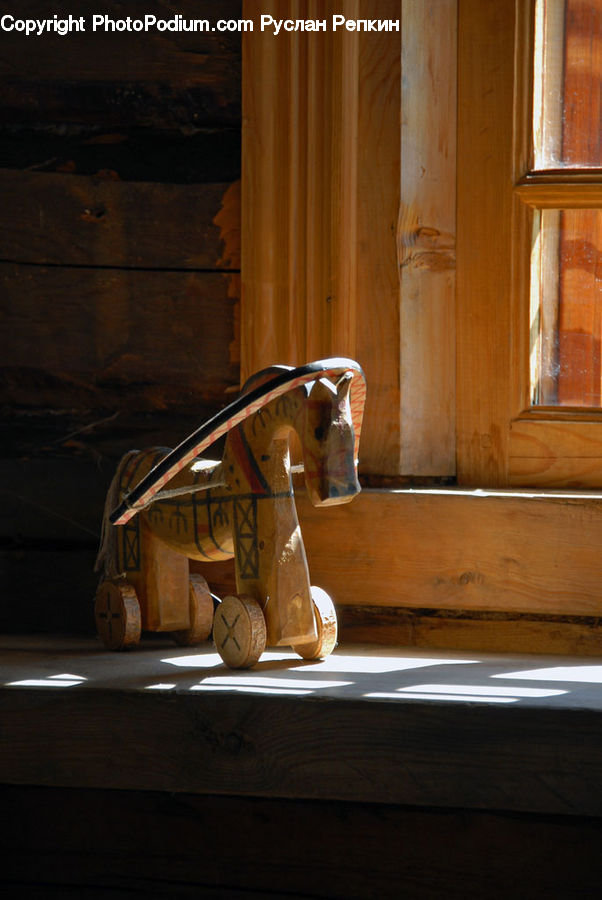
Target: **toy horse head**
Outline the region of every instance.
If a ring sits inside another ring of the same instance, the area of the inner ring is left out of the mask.
[[[338,376],[335,380],[317,375],[315,379],[297,389],[303,395],[303,402],[295,407],[298,411],[290,417],[290,427],[297,432],[301,444],[306,487],[313,506],[337,505],[348,502],[361,490],[357,475],[356,438],[350,403],[350,389],[353,378],[351,373],[347,372]],[[259,372],[249,378],[243,387],[242,395],[267,383],[275,376],[293,370],[287,366],[274,365]],[[275,438],[281,434],[277,428],[274,433]],[[282,405],[292,410],[292,406]]]
[[[300,429],[304,465],[306,488],[314,506],[336,505],[350,501],[360,490],[357,474],[357,461],[355,457],[355,434],[350,405],[350,387],[352,379],[349,374],[344,374],[334,383],[324,377],[306,386],[308,396],[304,410],[304,420]]]

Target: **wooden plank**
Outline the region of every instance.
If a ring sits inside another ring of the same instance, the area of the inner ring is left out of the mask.
[[[599,489],[602,484],[602,460],[589,457],[560,457],[552,458],[548,457],[534,458],[509,457],[509,484],[515,487],[527,487],[543,489],[564,488],[579,490],[586,488]]]
[[[177,131],[122,127],[118,129],[76,125],[70,126],[60,122],[40,128],[0,125],[0,168],[67,174],[87,175],[106,180],[191,185],[234,181],[240,178],[240,124],[228,128],[188,129]]]
[[[240,215],[239,184],[186,185],[131,183],[77,176],[0,170],[0,235],[2,259],[14,262],[123,267],[196,269],[240,269],[239,246]]]
[[[401,608],[357,606],[344,606],[339,608],[339,635],[342,643],[373,643],[414,647],[498,653],[532,653],[600,657],[602,653],[602,634],[599,617],[582,618],[567,616],[541,616],[525,614],[469,612],[465,610],[432,610]]]
[[[44,460],[58,467],[56,473],[43,475],[41,480],[58,484],[67,476],[69,465],[85,461],[90,468],[113,464],[126,452],[134,447],[173,446],[194,430],[204,421],[217,412],[224,398],[222,393],[215,395],[212,403],[205,406],[196,405],[191,411],[171,411],[136,412],[97,410],[87,408],[73,409],[5,407],[0,416],[0,465],[19,464],[21,460],[32,461],[36,459]],[[10,470],[0,478],[8,483],[12,477]],[[45,388],[40,380],[36,388],[41,396]],[[45,389],[51,393],[51,385]]]
[[[2,806],[3,882],[18,897],[20,888],[43,891],[43,897],[66,896],[74,890],[79,898],[131,898],[133,890],[148,897],[223,898],[225,881],[229,898],[258,900],[277,895],[296,900],[301,897],[398,898],[401,884],[407,896],[460,898],[514,896],[520,871],[520,892],[528,897],[597,895],[601,871],[599,848],[601,823],[594,819],[411,808],[321,801],[294,802],[259,798],[202,797],[128,791],[103,791],[4,786],[0,794]]]
[[[359,44],[357,218],[357,236],[356,335],[357,357],[366,372],[369,396],[365,411],[364,427],[368,440],[364,443],[361,460],[362,472],[386,475],[399,475],[403,428],[401,424],[400,315],[400,283],[395,238],[400,201],[401,48],[399,32],[383,32],[378,35],[360,33]],[[360,13],[369,19],[375,16],[397,20],[400,16],[400,3],[396,2],[374,4],[363,0]]]
[[[552,459],[571,456],[595,459],[602,457],[602,434],[600,430],[600,422],[571,420],[565,415],[557,420],[533,419],[519,419],[512,422],[510,436],[510,455],[516,458],[541,458]]]
[[[243,70],[242,185],[241,233],[243,274],[241,320],[242,346],[241,381],[267,365],[282,363],[294,365],[305,362],[305,232],[306,152],[299,135],[307,136],[306,116],[307,35],[285,33],[276,40],[269,34],[254,33],[244,36]],[[281,19],[288,5],[274,1],[266,6],[265,13]],[[248,2],[243,7],[245,18],[255,11]]]
[[[399,406],[398,291],[394,234],[399,194],[399,34],[395,32],[349,32],[341,30],[317,34],[295,32],[278,36],[257,32],[245,35],[244,72],[242,239],[243,254],[242,355],[243,379],[254,371],[272,363],[296,364],[326,356],[358,356],[365,368],[375,397],[361,466],[368,472],[399,474],[399,426],[397,410]],[[339,11],[337,5],[273,0],[263,12],[279,18],[297,18],[302,8],[309,17],[323,18]],[[345,15],[399,19],[399,4],[389,0],[366,4],[356,0]],[[245,7],[250,18],[255,9],[251,2]]]
[[[454,476],[456,465],[455,426],[455,346],[456,126],[457,0],[430,2],[406,0],[402,4],[402,49],[401,202],[397,235],[401,286],[401,377],[402,381],[401,434],[402,474],[430,476]]]
[[[511,403],[512,372],[509,337],[513,323],[511,301],[515,287],[511,271],[512,212],[514,95],[513,84],[515,48],[515,0],[460,0],[458,10],[458,133],[457,336],[457,390],[458,478],[460,483],[502,487],[507,481],[508,428],[512,412]]]
[[[537,418],[531,421],[526,419],[515,420],[511,425],[509,468],[510,483],[515,486],[530,487],[602,488],[602,435],[600,423],[595,421],[545,420]]]
[[[46,267],[0,264],[0,281],[4,289],[0,301],[4,325],[2,368],[7,390],[2,403],[39,406],[43,399],[35,394],[35,382],[49,375],[55,381],[46,404],[53,408],[69,406],[68,397],[81,398],[73,406],[114,409],[142,409],[190,408],[219,394],[227,401],[226,389],[238,384],[238,368],[233,357],[236,275],[156,271],[152,274],[131,270]]]
[[[580,209],[599,208],[602,201],[602,185],[595,175],[585,176],[587,180],[583,181],[584,175],[571,179],[568,173],[558,175],[558,183],[551,183],[543,178],[534,176],[519,182],[515,188],[515,193],[523,202],[536,209],[550,209],[575,208]]]
[[[597,616],[601,615],[599,546],[602,539],[602,505],[597,498],[587,499],[471,492],[365,491],[350,504],[325,510],[313,509],[303,494],[296,495],[312,581],[330,592],[339,605],[367,604],[371,606],[505,611]],[[333,535],[345,535],[344,548],[334,551]]]
[[[151,30],[142,34],[135,32],[93,31],[90,10],[70,9],[74,17],[83,12],[87,27],[85,32],[64,36],[51,32],[39,39],[14,31],[3,34],[0,68],[3,90],[0,109],[3,121],[16,123],[79,122],[178,128],[239,122],[240,118],[240,34],[236,32],[181,32]],[[213,26],[218,18],[240,18],[241,3],[237,0],[206,4],[201,13],[194,0],[181,0],[176,11],[186,18],[208,18]],[[160,0],[150,0],[145,4],[135,2],[128,5],[127,13],[132,19],[154,14],[159,19],[173,18],[175,11]],[[50,14],[47,2],[28,3],[27,18],[47,18]],[[122,4],[109,1],[101,10],[113,20],[125,18]],[[31,52],[31,40],[36,40],[36,53]]]
[[[190,667],[184,661],[192,654],[158,644],[141,654],[109,654],[81,638],[37,651],[4,638],[3,680],[10,682],[68,672],[86,680],[76,685],[0,687],[3,714],[0,776],[3,783],[127,790],[152,790],[201,794],[336,800],[432,807],[452,807],[582,815],[601,815],[602,777],[599,764],[602,718],[598,693],[589,691],[590,702],[570,701],[575,688],[545,701],[520,697],[515,703],[438,701],[399,697],[399,686],[416,685],[416,671],[408,666],[408,654],[388,652],[379,673],[379,655],[359,658],[359,671],[351,671],[343,654],[341,677],[352,689],[317,690],[302,697],[265,693],[259,696],[232,689],[227,693],[189,688],[200,685],[209,672],[223,672],[212,651],[195,650]],[[486,659],[480,667],[471,661],[459,675],[460,664],[436,660],[438,677],[448,685],[489,682],[489,675],[534,666],[533,658]],[[269,677],[286,675],[284,690],[299,676],[298,660],[287,670],[268,662]],[[178,689],[146,690],[148,684],[175,682]],[[365,696],[387,688],[396,696],[387,700]],[[164,660],[176,659],[181,665],[169,666]]]

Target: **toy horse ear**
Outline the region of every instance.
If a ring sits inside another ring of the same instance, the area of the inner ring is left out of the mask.
[[[337,380],[336,385],[337,397],[339,401],[345,400],[349,393],[352,380],[353,380],[353,376],[351,372],[346,372]]]

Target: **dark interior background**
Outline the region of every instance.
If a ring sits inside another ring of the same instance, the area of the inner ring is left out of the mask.
[[[0,574],[5,586],[0,603],[0,628],[6,632],[93,632],[94,565],[106,489],[120,455],[130,449],[158,445],[173,446],[231,399],[239,381],[236,317],[239,294],[241,93],[241,37],[237,32],[181,33],[95,33],[35,36],[2,32],[0,43],[0,302],[2,319],[0,358]],[[100,10],[115,19],[126,16],[241,18],[241,3],[152,0],[124,4],[110,0]],[[51,18],[56,8],[42,0],[17,6],[0,3],[0,13],[29,18]],[[73,2],[64,14],[91,16],[90,4]]]

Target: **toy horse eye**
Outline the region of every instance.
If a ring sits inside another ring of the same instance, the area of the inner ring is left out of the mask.
[[[315,428],[314,434],[316,439],[318,440],[322,440],[324,436],[324,427],[320,425]]]

